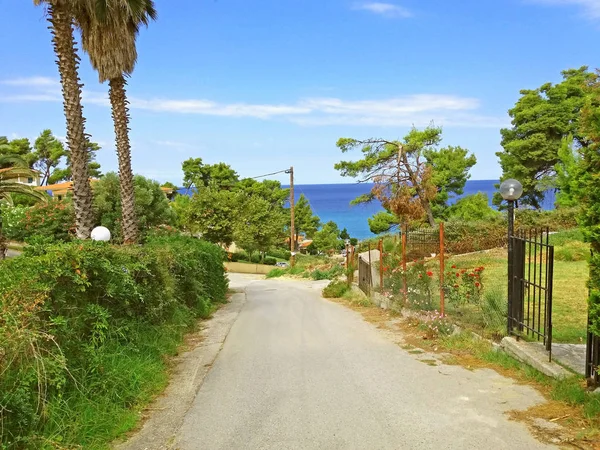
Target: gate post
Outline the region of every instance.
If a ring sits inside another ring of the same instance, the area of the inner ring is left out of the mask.
[[[513,247],[514,213],[514,201],[508,201],[508,277],[508,291],[507,332],[507,336],[511,334],[512,327],[513,297],[513,260],[514,256]]]
[[[408,226],[403,224],[402,228],[403,232],[402,233],[402,267],[403,289],[404,304],[407,305],[408,300],[407,291],[406,267],[406,254],[407,238]]]
[[[440,312],[442,317],[444,316],[445,302],[444,282],[445,260],[444,261],[445,255],[444,232],[444,222],[441,222],[439,226],[440,244],[439,254],[440,260],[439,274],[440,290]]]

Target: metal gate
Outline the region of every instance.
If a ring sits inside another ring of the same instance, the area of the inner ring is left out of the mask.
[[[552,332],[552,298],[554,247],[549,244],[549,229],[534,229],[526,231],[520,230],[511,237],[512,251],[509,257],[512,261],[509,277],[512,292],[509,296],[509,332],[515,336],[532,338],[543,342],[551,360]]]

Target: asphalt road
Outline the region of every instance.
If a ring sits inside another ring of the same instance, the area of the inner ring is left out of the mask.
[[[443,365],[432,366],[419,360],[424,356],[411,354],[390,340],[389,336],[363,320],[360,315],[342,306],[320,298],[320,284],[307,282],[255,280],[246,286],[246,301],[209,373],[206,377],[173,442],[178,449],[454,449],[532,449],[551,448],[536,441],[522,424],[509,420],[504,412],[514,409],[524,409],[543,399],[531,388],[520,386],[490,370],[469,371],[460,367]]]

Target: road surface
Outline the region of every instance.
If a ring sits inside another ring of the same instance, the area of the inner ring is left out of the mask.
[[[432,366],[420,361],[422,355],[410,354],[355,312],[320,297],[321,283],[274,280],[255,280],[246,286],[246,301],[173,441],[174,447],[182,450],[249,449],[532,449],[552,448],[536,441],[522,424],[508,420],[505,411],[526,408],[542,400],[539,394],[530,388],[518,385],[490,370],[469,371],[460,367],[443,365]]]

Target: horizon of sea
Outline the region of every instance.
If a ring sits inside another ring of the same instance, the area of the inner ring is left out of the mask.
[[[364,239],[375,235],[370,231],[367,219],[376,213],[383,210],[380,202],[376,200],[368,204],[350,205],[351,201],[360,195],[370,192],[373,185],[369,183],[340,183],[336,184],[315,184],[295,185],[295,196],[296,202],[302,193],[309,201],[315,215],[319,216],[321,222],[334,221],[341,229],[346,228],[350,235],[359,239]],[[492,207],[492,198],[497,189],[494,185],[500,182],[497,180],[467,180],[463,195],[451,199],[450,204],[464,196],[481,192],[486,193],[489,203]],[[543,209],[554,209],[554,192],[549,190],[542,205]]]

